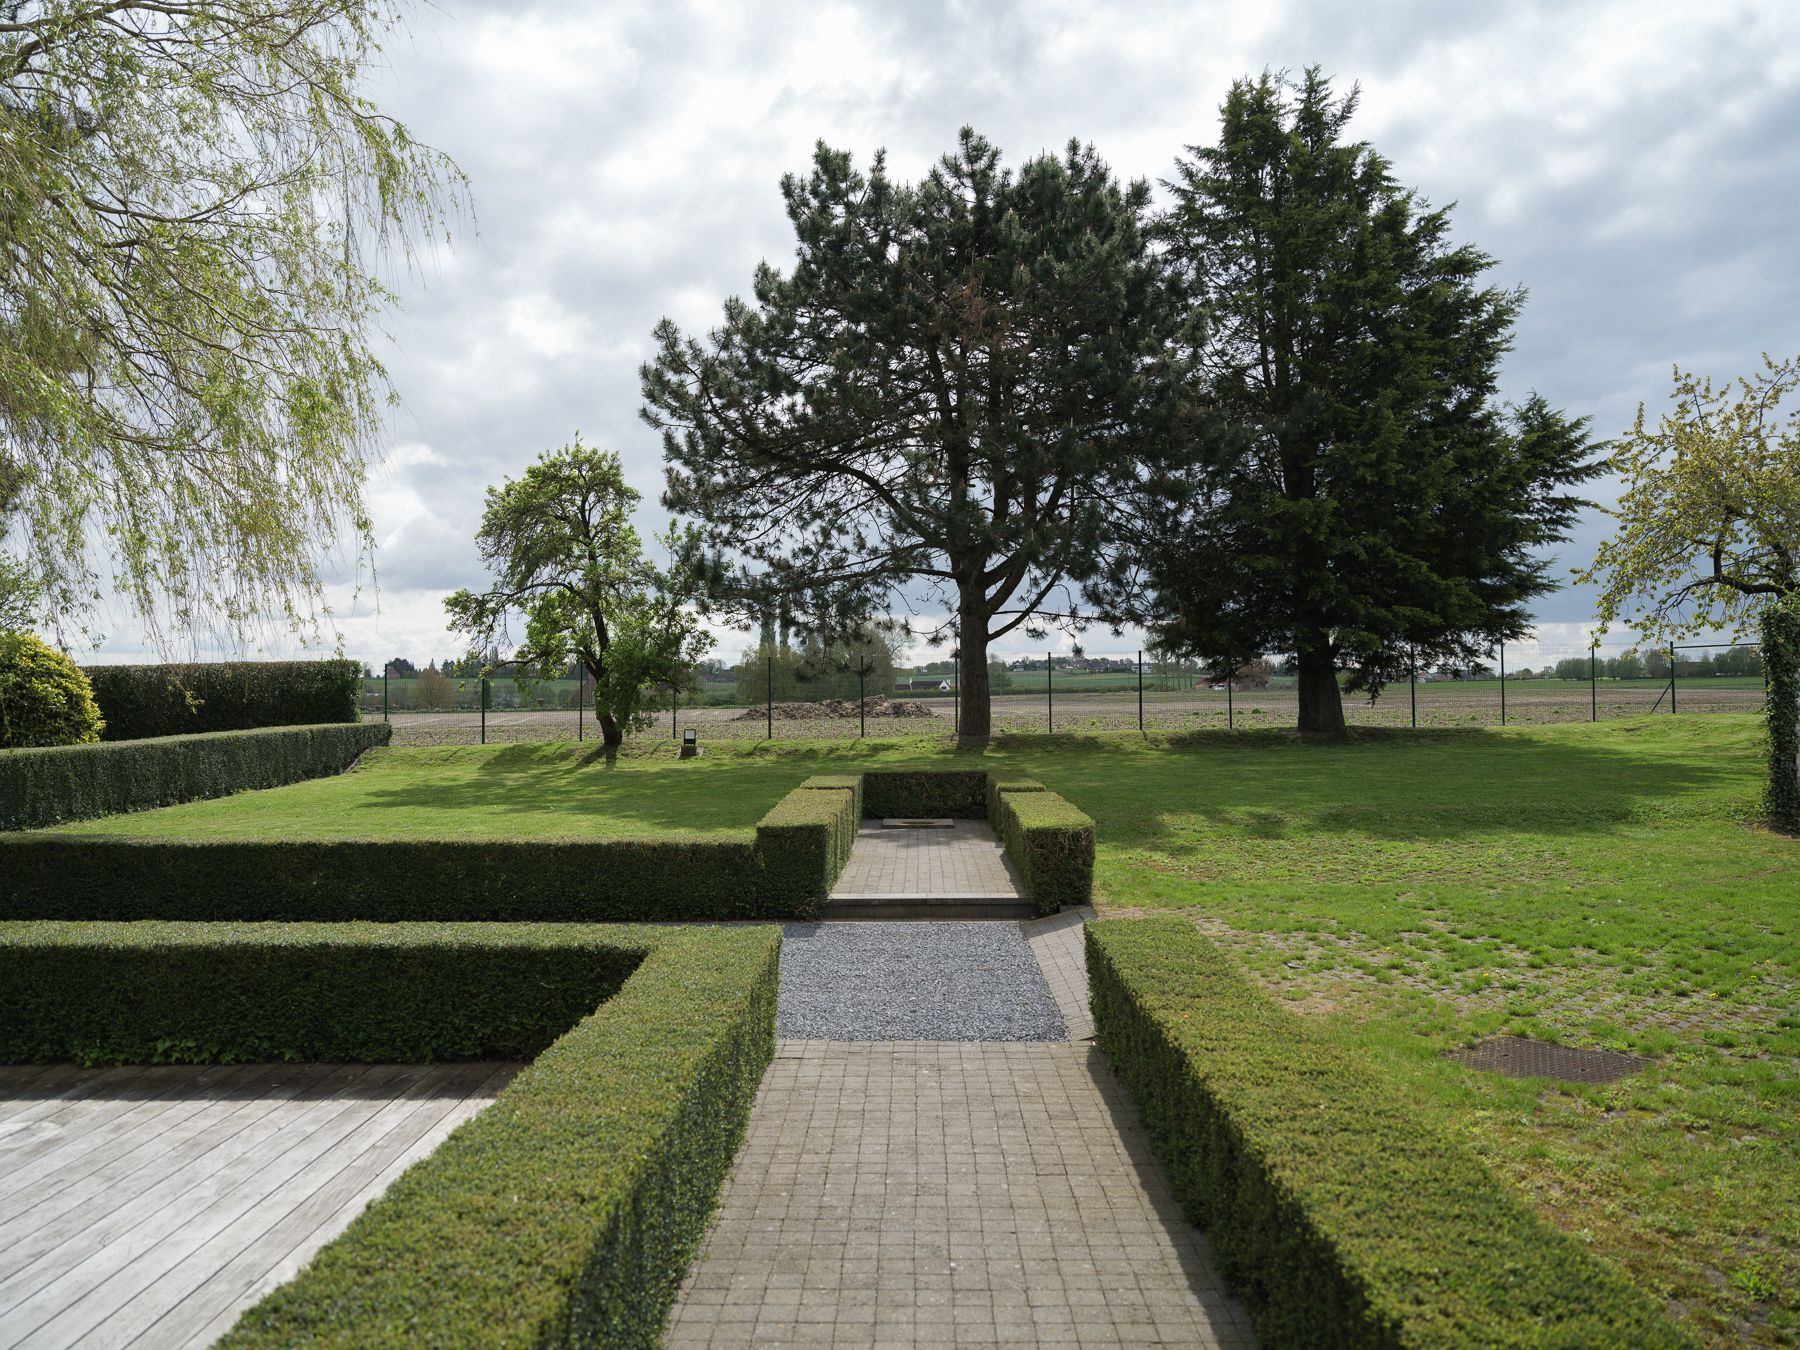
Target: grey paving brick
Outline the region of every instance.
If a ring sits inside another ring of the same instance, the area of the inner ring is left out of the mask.
[[[956,820],[950,829],[888,829],[876,824],[866,824],[860,829],[849,859],[832,892],[832,900],[882,900],[952,896],[967,899],[1019,900],[1024,897],[1022,886],[993,831],[984,822]]]
[[[686,1282],[669,1329],[670,1344],[720,1346],[757,1344],[924,1345],[1250,1345],[1248,1321],[1217,1281],[1203,1236],[1180,1216],[1121,1089],[1092,1045],[1073,1043],[801,1042],[783,1042],[765,1081],[714,1225]]]

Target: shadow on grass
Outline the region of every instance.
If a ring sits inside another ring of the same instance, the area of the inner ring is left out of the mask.
[[[1515,736],[1475,730],[1361,732],[1344,742],[1302,742],[1290,732],[1203,732],[1145,740],[1080,736],[998,739],[985,749],[961,752],[1037,777],[1094,816],[1105,844],[1150,847],[1185,825],[1267,839],[1336,833],[1384,840],[1437,840],[1528,832],[1548,835],[1589,833],[1642,816],[1646,810],[1677,811],[1687,801],[1716,812],[1741,795],[1746,809],[1756,790],[1756,764],[1739,735],[1724,736],[1716,747],[1687,728],[1643,734],[1617,723],[1602,735],[1554,738]]]

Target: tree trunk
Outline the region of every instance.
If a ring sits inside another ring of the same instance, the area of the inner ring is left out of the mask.
[[[611,713],[597,713],[597,720],[601,733],[603,746],[610,750],[617,749],[622,745],[623,735],[621,727]]]
[[[971,607],[966,602],[962,608],[957,688],[960,701],[959,739],[963,741],[985,741],[991,735],[991,703],[987,651],[987,615],[981,612],[971,613]]]
[[[1311,650],[1298,654],[1298,728],[1304,734],[1342,736],[1346,729],[1342,700],[1335,664],[1327,645],[1321,643]]]

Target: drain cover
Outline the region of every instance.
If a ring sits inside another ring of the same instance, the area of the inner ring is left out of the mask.
[[[1467,1067],[1488,1070],[1515,1077],[1546,1077],[1570,1082],[1593,1083],[1611,1082],[1642,1069],[1649,1062],[1638,1056],[1619,1052],[1581,1049],[1515,1036],[1492,1037],[1461,1050],[1447,1052],[1444,1057]]]
[[[954,829],[954,821],[950,818],[883,818],[880,822],[883,828],[892,829]]]

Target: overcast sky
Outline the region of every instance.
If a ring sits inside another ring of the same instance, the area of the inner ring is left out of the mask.
[[[1800,4],[1407,3],[1105,4],[1092,3],[528,4],[510,1],[417,10],[371,92],[416,135],[449,152],[472,178],[476,226],[402,291],[387,362],[403,399],[385,463],[372,476],[380,593],[334,595],[345,652],[376,664],[397,653],[422,661],[460,648],[442,626],[442,594],[483,580],[472,542],[486,486],[575,434],[617,450],[646,501],[645,532],[662,524],[660,446],[639,418],[638,368],[660,316],[703,330],[763,258],[785,266],[793,247],[777,186],[782,173],[804,169],[819,138],[866,158],[883,146],[897,175],[917,177],[968,123],[1001,145],[1010,164],[1078,137],[1092,143],[1122,177],[1165,178],[1182,147],[1215,139],[1219,103],[1234,77],[1315,63],[1364,94],[1354,132],[1389,156],[1399,177],[1435,204],[1455,202],[1454,233],[1498,258],[1494,280],[1531,291],[1502,382],[1511,399],[1535,389],[1611,437],[1628,426],[1638,401],[1665,401],[1672,362],[1723,375],[1750,369],[1761,351],[1800,354],[1800,271],[1795,259],[1800,167]],[[1545,657],[1579,651],[1592,596],[1570,587],[1538,604]],[[1605,525],[1596,512],[1562,554],[1558,571],[1588,560]],[[104,659],[126,659],[143,646],[130,625],[116,620]],[[1136,645],[1093,633],[1090,651]]]

